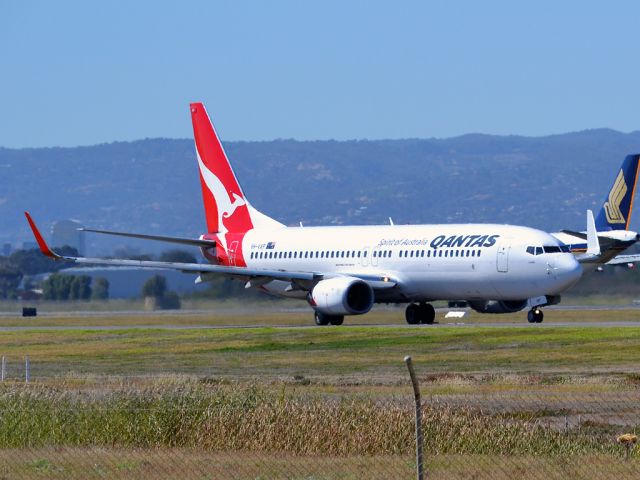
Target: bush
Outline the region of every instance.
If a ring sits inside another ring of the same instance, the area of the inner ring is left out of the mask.
[[[154,275],[145,282],[142,289],[142,295],[145,299],[145,305],[147,309],[177,309],[181,308],[181,304],[179,296],[175,292],[167,291],[166,280],[164,276],[158,275]]]
[[[165,293],[165,295],[159,299],[159,308],[168,310],[172,309],[181,309],[181,302],[179,297],[177,293],[172,291],[170,291]]]

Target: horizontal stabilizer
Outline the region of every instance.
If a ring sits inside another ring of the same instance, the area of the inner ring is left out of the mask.
[[[79,231],[96,233],[133,238],[148,240],[162,241],[164,242],[173,243],[198,247],[216,247],[216,242],[211,240],[195,239],[191,239],[178,237],[160,236],[144,234],[110,231],[84,228],[80,228]]]

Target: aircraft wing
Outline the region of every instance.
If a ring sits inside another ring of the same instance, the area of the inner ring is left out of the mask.
[[[115,266],[175,270],[185,273],[199,274],[201,280],[213,276],[224,276],[246,281],[256,279],[289,281],[298,283],[310,290],[316,283],[325,278],[324,274],[320,272],[258,269],[253,268],[206,264],[120,259],[113,259],[65,256],[60,255],[51,249],[45,241],[29,213],[24,212],[41,251],[44,255],[54,259],[80,264]],[[344,273],[343,276],[351,276],[362,279],[374,289],[392,288],[400,282],[383,273],[369,273],[365,274],[359,273]],[[136,235],[136,238],[141,238],[138,234],[125,235],[128,236]],[[335,273],[329,276],[337,276]],[[161,239],[157,237],[152,239]]]
[[[605,263],[607,265],[614,265],[640,262],[640,254],[632,254],[628,255],[619,255]]]

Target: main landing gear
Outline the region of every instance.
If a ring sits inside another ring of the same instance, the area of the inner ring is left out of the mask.
[[[433,324],[435,319],[435,311],[434,307],[430,304],[424,303],[416,304],[412,303],[407,306],[405,313],[405,317],[408,324]]]
[[[329,315],[316,311],[314,313],[314,317],[316,325],[320,326],[333,325],[337,326],[343,324],[344,320],[344,316],[340,315]]]
[[[534,307],[529,311],[527,315],[527,319],[529,323],[542,323],[543,319],[544,316],[542,311],[538,307]]]

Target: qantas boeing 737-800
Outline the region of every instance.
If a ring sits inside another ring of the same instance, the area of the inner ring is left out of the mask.
[[[287,227],[253,208],[242,191],[203,104],[194,102],[190,107],[208,232],[195,239],[84,229],[93,232],[178,243],[200,247],[209,264],[176,263],[61,256],[50,249],[27,212],[27,218],[42,252],[51,258],[84,264],[112,265],[172,269],[198,274],[197,282],[206,281],[221,275],[244,281],[247,288],[258,288],[273,294],[306,300],[315,312],[315,320],[318,325],[342,325],[345,315],[365,314],[377,303],[408,303],[405,316],[408,323],[434,323],[435,311],[429,301],[465,299],[477,311],[491,313],[515,312],[527,308],[529,322],[541,322],[543,317],[540,307],[559,302],[559,294],[574,284],[582,275],[582,267],[566,245],[546,232],[526,227],[494,224],[467,224],[309,227]],[[600,254],[594,234],[595,226],[588,229],[588,255]]]

